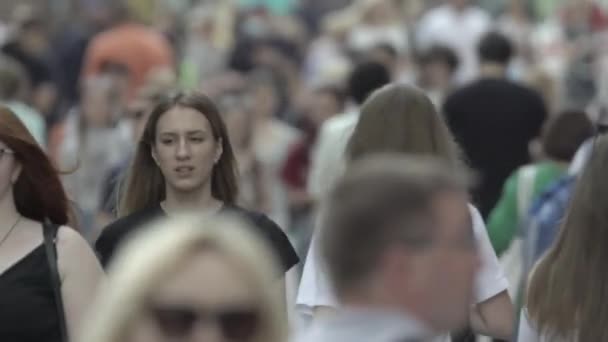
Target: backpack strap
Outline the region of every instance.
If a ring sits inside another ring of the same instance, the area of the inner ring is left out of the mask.
[[[51,282],[55,299],[56,309],[59,321],[61,336],[63,342],[68,342],[67,326],[66,323],[61,290],[61,281],[58,269],[56,245],[56,238],[59,226],[53,224],[47,219],[43,222],[44,241],[48,264],[50,272]]]

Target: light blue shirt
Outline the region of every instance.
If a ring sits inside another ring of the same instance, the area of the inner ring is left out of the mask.
[[[39,145],[44,149],[46,145],[46,123],[44,117],[34,109],[23,103],[15,101],[9,101],[2,104],[11,110],[23,123]]]

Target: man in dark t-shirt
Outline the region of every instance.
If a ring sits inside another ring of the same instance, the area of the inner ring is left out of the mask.
[[[474,200],[485,218],[498,200],[503,184],[509,175],[519,167],[529,162],[529,143],[540,134],[541,128],[547,115],[545,105],[540,95],[534,91],[507,79],[507,67],[512,55],[512,45],[504,35],[492,32],[482,38],[477,49],[481,62],[479,79],[451,94],[444,103],[443,111],[446,116],[448,124],[462,148],[471,167],[478,173],[479,179],[478,187],[474,189]]]

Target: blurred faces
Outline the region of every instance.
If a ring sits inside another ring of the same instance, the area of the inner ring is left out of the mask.
[[[22,46],[27,52],[33,56],[41,57],[46,51],[48,47],[48,39],[42,26],[33,26],[30,28],[24,29],[21,34],[20,41]]]
[[[434,328],[440,331],[449,331],[457,329],[465,325],[468,321],[470,305],[474,288],[474,277],[479,266],[479,262],[475,244],[475,239],[466,195],[459,193],[444,193],[436,198],[433,206],[436,234],[432,245],[413,258],[411,273],[409,272],[411,296],[418,302],[419,310],[425,315],[424,319],[432,324]]]
[[[143,99],[137,99],[130,104],[126,114],[127,118],[131,120],[133,131],[133,139],[136,144],[141,138],[145,128],[145,126],[151,113],[151,108],[153,104]]]
[[[366,14],[365,20],[368,24],[375,25],[385,25],[395,19],[400,10],[395,7],[395,1],[377,1],[377,3],[373,5]]]
[[[157,163],[164,177],[168,189],[182,193],[187,193],[207,188],[211,191],[211,177],[214,166],[221,156],[222,151],[221,142],[214,137],[211,125],[205,115],[194,109],[181,107],[174,107],[160,117],[157,126],[157,132],[152,152],[152,156]]]
[[[14,183],[17,179],[19,175],[20,171],[20,167],[15,159],[14,152],[7,145],[0,141],[0,201],[5,199],[5,196],[10,194]]]
[[[111,75],[105,75],[93,78],[86,81],[82,103],[82,110],[83,118],[89,126],[103,127],[108,125],[118,118],[123,108],[124,100],[120,95],[122,90],[121,83]]]
[[[452,6],[458,10],[464,10],[469,4],[469,0],[448,0],[447,2]]]
[[[83,117],[87,123],[93,126],[104,126],[108,124],[112,116],[111,112],[110,103],[108,102],[107,95],[102,92],[98,92],[90,91],[85,94],[83,101]]]
[[[256,118],[261,119],[271,118],[275,113],[278,106],[278,102],[277,95],[273,86],[269,84],[260,84],[254,86],[252,93],[254,101],[254,106]]]
[[[454,72],[448,64],[443,62],[439,60],[434,60],[422,66],[421,70],[425,85],[428,88],[434,89],[437,88],[445,88],[451,85],[453,77]]]
[[[243,270],[222,255],[212,250],[202,251],[187,259],[183,265],[170,277],[166,278],[151,295],[141,315],[135,324],[129,342],[153,342],[178,341],[201,342],[238,342],[259,341],[260,323],[260,309],[255,292],[243,277]]]
[[[237,107],[235,106],[226,111],[222,112],[230,140],[235,148],[247,148],[251,137],[253,128],[251,118],[248,112],[243,108]]]
[[[315,93],[312,101],[310,113],[310,118],[316,127],[320,127],[320,126],[324,121],[333,116],[341,113],[343,109],[341,105],[338,101],[335,96],[328,92],[319,91]]]
[[[388,51],[393,48],[391,47],[377,46],[373,48],[368,52],[369,57],[367,58],[371,61],[377,62],[383,65],[393,74],[397,71],[398,68],[399,58],[396,51]]]

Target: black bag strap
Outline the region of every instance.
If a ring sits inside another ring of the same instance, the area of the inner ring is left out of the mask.
[[[61,290],[61,283],[57,261],[56,238],[59,226],[52,224],[48,219],[45,220],[43,225],[44,237],[44,241],[48,264],[50,271],[51,282],[53,289],[58,317],[60,325],[60,329],[62,340],[64,342],[68,342],[67,326],[66,323]]]

